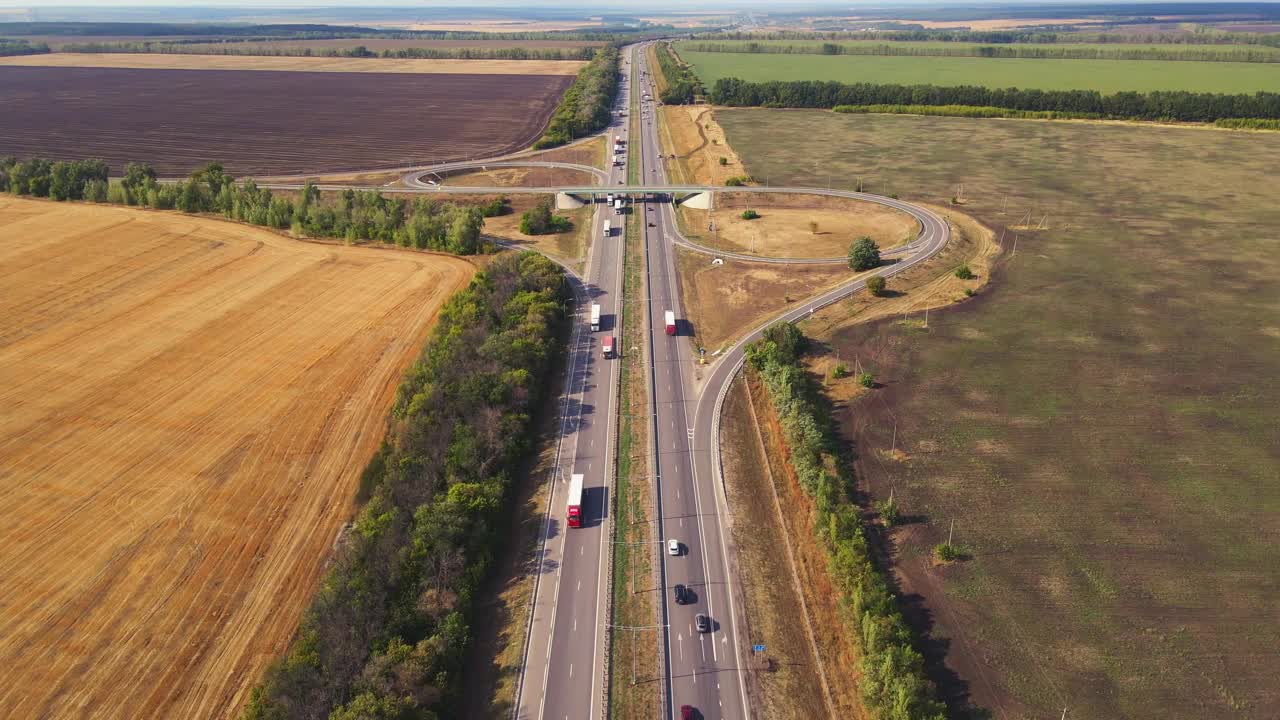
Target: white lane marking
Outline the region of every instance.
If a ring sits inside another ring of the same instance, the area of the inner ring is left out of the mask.
[[[573,676],[573,665],[571,662],[569,665],[569,677],[572,678]]]

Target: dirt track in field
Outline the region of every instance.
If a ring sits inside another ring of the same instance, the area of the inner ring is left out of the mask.
[[[359,475],[384,434],[384,418],[400,375],[418,351],[441,304],[475,272],[465,260],[419,253],[303,243],[245,225],[137,210],[0,198],[0,384],[0,625],[0,717],[223,718],[236,716],[265,665],[284,650],[324,568],[340,527],[350,516]]]
[[[277,175],[353,171],[407,166],[496,155],[526,147],[539,135],[572,76],[407,74],[93,68],[0,67],[0,155],[43,156],[52,159],[103,158],[118,175],[128,161],[150,161],[163,176],[182,176],[211,161],[220,161],[236,175]]]

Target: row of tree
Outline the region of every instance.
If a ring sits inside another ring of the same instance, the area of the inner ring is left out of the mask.
[[[951,86],[880,84],[867,83],[847,84],[824,81],[786,81],[750,82],[735,78],[721,78],[712,88],[710,100],[717,105],[799,108],[832,108],[843,105],[960,105],[1003,108],[1017,110],[1086,113],[1106,118],[1211,122],[1221,118],[1280,118],[1280,93],[1231,94],[1197,93],[1182,91],[1121,92],[1106,95],[1094,90],[1048,90],[1009,88],[997,89],[978,86]]]
[[[830,31],[826,32],[783,31],[763,33],[731,32],[691,36],[696,39],[752,41],[771,40],[803,40],[838,41],[861,40],[917,42],[947,42],[993,44],[1035,44],[1042,45],[1067,44],[1256,45],[1280,47],[1280,33],[1249,33],[1212,30],[1190,33],[1130,33],[1052,32],[1028,30],[1004,30],[982,31],[935,29],[885,30],[863,32]]]
[[[1208,49],[1204,46],[1135,47],[1103,47],[1072,45],[993,45],[959,44],[949,46],[909,43],[848,44],[836,42],[790,44],[751,42],[698,42],[682,45],[683,49],[696,52],[765,54],[807,54],[830,55],[1008,58],[1027,59],[1081,59],[1245,62],[1280,62],[1280,52],[1271,48],[1245,46],[1227,49]]]
[[[595,47],[565,48],[524,48],[518,47],[500,48],[405,48],[374,51],[363,45],[347,48],[318,48],[236,43],[219,43],[201,44],[144,41],[140,42],[108,42],[70,43],[62,46],[61,52],[94,53],[134,53],[263,56],[421,59],[492,59],[515,60],[589,60],[598,52]]]
[[[664,78],[666,85],[659,94],[659,100],[666,104],[692,104],[698,96],[704,93],[703,85],[691,68],[680,61],[670,43],[660,43],[655,50],[660,71]]]
[[[839,594],[843,620],[860,649],[860,689],[866,704],[880,720],[943,720],[946,712],[925,672],[923,657],[915,646],[915,635],[901,613],[894,592],[869,543],[859,508],[853,500],[853,481],[817,384],[800,361],[808,340],[795,325],[780,322],[766,330],[762,339],[746,348],[749,367],[762,380],[780,424],[788,452],[786,457],[803,491],[813,500],[814,532],[828,559],[827,569]]]
[[[460,716],[463,663],[478,614],[479,589],[508,535],[513,499],[512,481],[531,449],[532,419],[550,386],[554,361],[564,350],[570,293],[562,271],[546,258],[529,252],[501,255],[446,304],[418,362],[407,372],[390,413],[388,438],[365,472],[363,484],[369,496],[303,620],[290,652],[270,667],[246,709],[245,720],[407,720]]]
[[[19,162],[14,156],[0,157],[0,192],[49,198],[60,201],[71,200],[89,200],[104,203],[108,198],[108,165],[101,160],[51,161],[41,158],[33,158]]]
[[[1099,115],[1087,113],[1056,111],[1040,111],[1016,110],[984,106],[948,105],[839,105],[831,109],[836,113],[859,114],[878,113],[981,118],[1054,119],[1101,119]]]
[[[50,46],[43,42],[33,43],[24,40],[0,38],[0,56],[10,56],[40,54],[50,53]]]
[[[152,166],[140,163],[128,163],[123,177],[116,183],[108,183],[109,166],[101,160],[55,161],[38,158],[21,161],[8,157],[0,159],[0,191],[59,200],[86,200],[193,213],[218,213],[229,219],[277,229],[290,229],[297,235],[340,238],[350,242],[377,241],[464,255],[493,252],[494,245],[482,235],[484,218],[511,211],[504,197],[479,206],[464,206],[429,198],[407,199],[382,196],[379,192],[347,189],[326,198],[309,180],[295,197],[285,197],[258,186],[252,178],[239,182],[213,162],[180,182],[159,182]]]
[[[600,51],[579,73],[557,106],[542,137],[535,143],[534,148],[554,147],[594,133],[606,127],[611,119],[612,107],[616,97],[619,74],[619,50],[614,47],[606,47]]]

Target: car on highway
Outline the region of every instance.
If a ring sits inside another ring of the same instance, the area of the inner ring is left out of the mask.
[[[675,602],[681,605],[689,603],[689,590],[684,584],[676,584],[674,587],[674,592]]]
[[[648,227],[656,227],[656,224],[653,222],[649,222],[648,225]]]
[[[681,715],[681,720],[700,720],[701,714],[696,709],[689,705],[682,705],[680,709]]]
[[[676,539],[673,538],[668,541],[668,554],[672,556],[676,556],[680,555],[680,542]]]
[[[698,633],[708,633],[711,629],[711,625],[709,617],[702,613],[697,613],[694,621],[695,629]]]

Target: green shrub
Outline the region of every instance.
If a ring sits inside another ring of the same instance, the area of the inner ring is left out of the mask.
[[[956,277],[963,280],[970,280],[975,278],[975,276],[967,265],[965,264],[957,268],[955,272]]]
[[[864,236],[850,245],[848,252],[848,259],[849,267],[857,271],[865,271],[879,266],[881,262],[880,252],[878,246],[870,237]]]
[[[866,283],[866,287],[870,294],[877,297],[883,296],[886,292],[887,282],[883,276],[879,275],[875,275],[867,279]]]
[[[964,288],[964,295],[967,297],[972,297],[976,294],[973,288]]]
[[[857,375],[857,381],[862,387],[870,389],[875,387],[875,382],[873,374],[868,372],[864,372]]]
[[[835,379],[841,379],[847,377],[849,373],[847,365],[843,363],[838,363],[831,369],[831,377]]]
[[[553,214],[552,209],[552,204],[549,199],[545,199],[536,206],[523,214],[521,218],[520,232],[527,235],[555,234],[565,232],[572,228],[572,223],[568,218]]]
[[[747,209],[741,213],[740,217],[745,220],[750,220],[757,219],[760,217],[759,213],[751,209]]]
[[[885,500],[877,502],[875,508],[880,517],[884,522],[886,526],[891,527],[895,526],[901,518],[900,511],[895,499],[890,498]]]
[[[728,162],[726,157],[720,157],[718,160],[720,166],[727,166]]]
[[[940,543],[934,547],[934,554],[937,559],[942,562],[952,562],[963,559],[965,555],[963,549],[959,546],[948,543]]]

